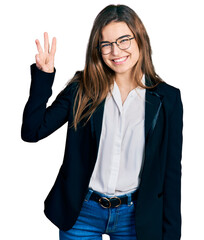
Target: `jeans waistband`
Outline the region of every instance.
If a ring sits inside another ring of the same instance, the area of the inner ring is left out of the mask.
[[[107,195],[94,190],[90,188],[89,188],[86,195],[85,200],[89,201],[87,200],[89,200],[92,193],[94,192],[101,196],[101,197],[105,197],[109,198],[114,196],[112,195]],[[124,197],[124,196],[128,197],[128,203],[126,204],[130,205],[131,203],[131,197],[133,193],[137,191],[138,190],[136,190],[132,191],[132,192],[121,195],[113,195],[118,197],[121,198],[119,197]]]

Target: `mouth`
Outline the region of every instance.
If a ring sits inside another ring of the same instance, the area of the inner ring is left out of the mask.
[[[125,60],[127,60],[129,56],[126,56],[124,57],[112,59],[112,61],[113,63],[119,65],[117,64],[122,64],[123,63],[127,61]]]

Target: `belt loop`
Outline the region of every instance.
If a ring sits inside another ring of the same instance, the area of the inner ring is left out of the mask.
[[[132,205],[132,193],[128,193],[127,195],[128,199],[128,203],[127,201],[128,206]]]
[[[85,201],[88,201],[90,197],[93,192],[93,190],[89,188],[87,193],[85,197]]]
[[[132,200],[133,196],[134,195],[135,195],[138,190],[136,188],[136,190],[127,194],[126,194],[128,198],[128,203],[127,201],[128,206],[131,206],[133,203],[133,198]]]

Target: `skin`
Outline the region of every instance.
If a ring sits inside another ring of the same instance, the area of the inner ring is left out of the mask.
[[[48,36],[48,34],[46,31],[44,34],[44,52],[43,50],[40,43],[38,39],[35,40],[36,46],[37,46],[38,54],[35,55],[36,62],[36,66],[41,70],[45,72],[50,73],[54,72],[54,58],[56,50],[56,40],[55,36],[52,40],[51,51],[50,48]]]
[[[117,45],[113,43],[111,53],[107,55],[101,55],[104,61],[115,73],[115,80],[120,90],[122,100],[123,104],[129,92],[133,89],[137,87],[137,86],[132,76],[132,69],[138,61],[139,57],[139,49],[137,43],[135,39],[131,40],[131,45],[128,49],[124,50],[119,49]],[[44,51],[42,48],[40,43],[38,39],[35,40],[38,52],[35,57],[36,61],[36,66],[41,70],[48,73],[52,73],[54,70],[54,58],[56,50],[56,40],[55,36],[52,40],[51,50],[49,43],[48,34],[46,31],[44,34]],[[118,38],[124,35],[129,35],[133,38],[133,33],[125,22],[112,22],[105,26],[102,30],[102,41],[106,41],[113,42]],[[122,59],[120,58],[124,58],[123,62],[117,63],[112,60]]]
[[[128,92],[135,88],[136,84],[133,79],[132,74],[132,69],[135,65],[137,62],[139,58],[139,50],[138,45],[135,39],[131,40],[131,45],[128,49],[124,50],[119,49],[117,45],[115,44],[112,45],[112,51],[110,54],[106,55],[102,55],[102,57],[107,66],[109,66],[115,73],[115,80],[119,87],[121,92],[124,96],[128,94]],[[106,41],[113,42],[118,38],[124,35],[129,35],[132,37],[134,36],[132,32],[129,28],[127,24],[124,22],[112,22],[105,26],[102,30],[102,41]],[[119,63],[116,63],[112,60],[122,58],[127,56],[126,60]]]

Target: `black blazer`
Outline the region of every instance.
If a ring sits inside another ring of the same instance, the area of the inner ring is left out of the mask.
[[[181,233],[181,214],[180,210],[181,192],[181,161],[182,145],[183,109],[179,90],[163,82],[153,89],[146,91],[145,118],[145,154],[144,163],[140,173],[141,178],[135,212],[135,223],[137,236],[137,240],[179,240]],[[87,124],[83,127],[84,121],[78,124],[78,128],[76,132],[73,128],[68,127],[64,159],[55,182],[45,201],[45,214],[54,224],[62,230],[69,230],[74,224],[79,214],[89,183],[97,157],[102,124],[105,99],[98,107]],[[32,79],[29,98],[24,110],[21,135],[23,140],[29,142],[35,142],[46,137],[67,122],[72,122],[73,118],[73,114],[72,110],[77,87],[77,83],[69,84],[57,97],[50,107],[46,108],[46,104],[52,93],[51,89],[53,82],[55,73],[46,73],[39,70],[34,63],[31,67],[31,75]],[[147,84],[150,79],[146,79]]]

